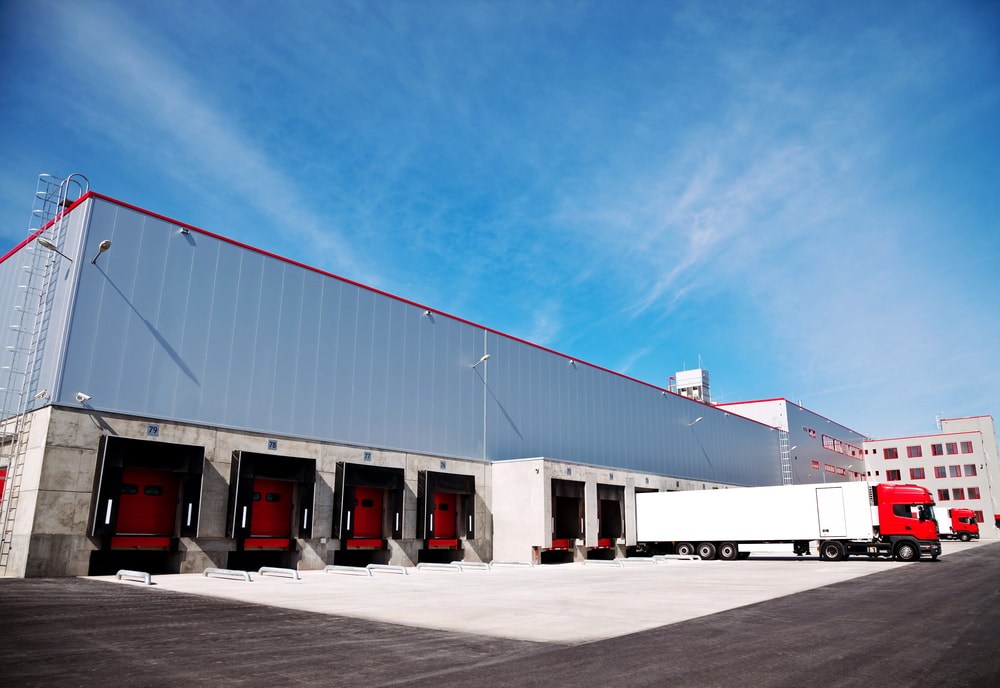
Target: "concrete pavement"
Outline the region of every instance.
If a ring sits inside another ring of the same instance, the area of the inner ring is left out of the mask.
[[[790,686],[816,681],[824,686],[979,686],[1000,684],[999,636],[1000,542],[947,545],[941,561],[908,564],[862,560],[827,563],[815,559],[773,558],[734,562],[671,562],[665,565],[578,565],[457,572],[423,570],[405,575],[384,573],[369,578],[314,572],[298,580],[255,576],[252,583],[195,576],[154,576],[155,585],[91,579],[0,579],[0,610],[5,650],[0,656],[0,684],[15,686],[168,686],[200,684],[224,686],[319,685],[356,686],[422,685],[435,686],[625,685]]]

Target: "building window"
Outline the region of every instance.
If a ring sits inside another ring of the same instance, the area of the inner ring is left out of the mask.
[[[943,444],[932,444],[931,447],[932,452],[932,456],[939,456],[943,455]]]
[[[976,487],[969,487],[967,491],[968,491],[968,499],[981,499],[980,488]]]
[[[971,441],[969,442],[961,442],[962,453],[973,453],[973,445]]]
[[[958,500],[965,500],[965,492],[963,488],[953,488],[952,491],[953,499]]]
[[[949,501],[949,489],[938,489],[937,491],[938,497],[938,501]]]
[[[892,447],[888,447],[883,449],[883,455],[886,460],[898,458],[898,452],[897,448]]]
[[[949,468],[949,473],[950,477],[962,477],[961,466],[955,465],[950,465]]]
[[[886,470],[886,477],[887,481],[897,481],[901,480],[901,470]]]
[[[907,458],[918,458],[922,457],[922,450],[920,446],[907,446]]]
[[[966,477],[973,477],[977,475],[977,470],[975,464],[966,464],[964,467],[964,473]]]
[[[974,511],[975,516],[978,523],[983,523],[984,519],[984,515],[982,511]]]
[[[934,469],[935,478],[947,478],[947,470],[945,466],[935,466]]]
[[[947,454],[952,455],[958,453],[958,448],[957,443],[946,443]]]
[[[910,468],[910,479],[925,479],[925,471],[923,467],[917,468]]]

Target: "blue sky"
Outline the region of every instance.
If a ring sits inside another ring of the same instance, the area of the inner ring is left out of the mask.
[[[708,368],[715,402],[785,397],[857,431],[881,438],[933,433],[936,416],[1000,415],[1000,6],[997,2],[532,2],[507,1],[237,2],[178,0],[130,2],[0,1],[0,235],[8,247],[26,235],[37,174],[84,173],[93,190],[657,385],[684,368]]]

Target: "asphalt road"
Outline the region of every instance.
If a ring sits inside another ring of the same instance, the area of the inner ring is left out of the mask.
[[[0,686],[126,686],[462,686],[737,686],[903,686],[992,687],[1000,684],[1000,543],[992,543],[944,556],[937,562],[920,562],[738,608],[627,635],[578,644],[544,643],[406,626],[214,598],[87,579],[0,579],[0,638]]]

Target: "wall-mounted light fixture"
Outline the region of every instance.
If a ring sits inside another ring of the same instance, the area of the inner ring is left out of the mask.
[[[180,230],[180,234],[183,235],[187,235],[191,232],[190,231],[187,227],[181,227]]]
[[[479,365],[490,359],[491,355],[487,353],[482,356],[476,363],[470,367],[475,368]]]
[[[34,397],[36,399],[47,399],[49,394],[47,389],[42,389],[42,390],[35,394]]]
[[[694,420],[688,424],[689,427],[703,420],[703,417],[699,417]]]
[[[98,253],[94,257],[90,263],[95,264],[100,255],[110,249],[112,242],[109,240],[104,240],[100,242],[98,249]]]
[[[75,400],[79,403],[83,404],[90,400],[92,397],[82,392],[77,392],[75,395]]]
[[[54,252],[72,262],[72,259],[67,256],[60,251],[55,244],[46,238],[40,236],[35,240],[39,245],[48,250]]]

